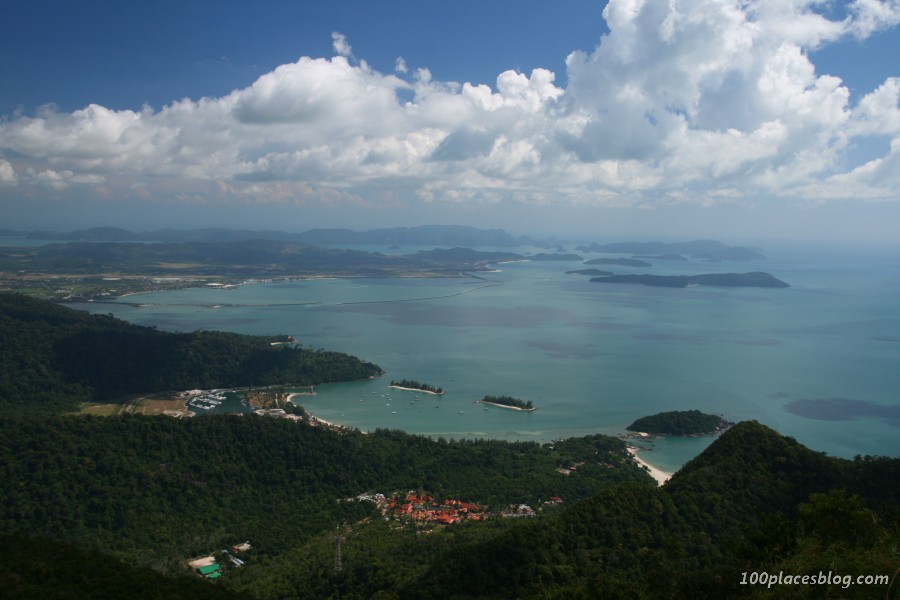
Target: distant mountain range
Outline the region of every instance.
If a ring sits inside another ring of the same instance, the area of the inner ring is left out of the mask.
[[[535,246],[564,251],[562,243],[555,238],[537,239],[527,236],[515,236],[502,229],[480,229],[472,226],[450,225],[423,225],[414,227],[401,227],[356,231],[344,228],[312,229],[302,232],[213,228],[179,230],[170,228],[138,232],[107,226],[64,232],[0,229],[0,236],[63,242],[212,242],[220,243],[259,240],[299,243],[318,246],[376,245],[395,246],[493,246],[498,247]],[[689,242],[621,242],[602,244],[593,243],[577,246],[576,251],[640,255],[634,258],[649,258],[659,260],[685,260],[683,255],[710,261],[744,261],[766,258],[758,248],[731,246],[712,240],[697,240]]]
[[[331,248],[295,242],[256,239],[237,241],[203,242],[70,242],[0,250],[0,271],[83,275],[101,272],[126,272],[133,275],[159,275],[176,273],[184,276],[213,274],[243,278],[316,275],[369,276],[385,276],[455,274],[460,271],[483,270],[488,263],[526,259],[523,255],[510,252],[489,252],[460,247],[420,250],[414,253],[390,255],[353,249]]]
[[[301,233],[267,230],[260,231],[211,228],[187,230],[163,229],[151,231],[135,232],[115,227],[98,227],[68,232],[33,231],[25,232],[10,230],[0,231],[0,235],[39,240],[64,241],[127,242],[226,242],[260,240],[295,242],[321,246],[338,245],[416,245],[439,246],[443,245],[462,246],[518,246],[534,244],[535,240],[526,236],[515,237],[501,229],[484,230],[469,226],[441,225],[425,225],[416,227],[403,227],[358,231],[347,229],[312,229]]]

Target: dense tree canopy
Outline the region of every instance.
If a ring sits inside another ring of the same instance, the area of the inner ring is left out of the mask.
[[[725,425],[726,421],[721,416],[703,413],[698,410],[688,410],[686,411],[674,411],[664,412],[638,419],[625,429],[630,431],[670,435],[684,435],[703,434],[715,432]]]
[[[0,399],[4,412],[51,412],[71,410],[81,401],[94,400],[117,401],[129,394],[198,388],[253,386],[280,384],[307,385],[368,378],[382,374],[377,366],[342,353],[272,344],[273,338],[209,331],[186,333],[169,333],[126,323],[110,316],[89,314],[17,294],[0,294]]]
[[[215,333],[169,334],[10,295],[0,295],[0,362],[0,539],[8,555],[0,564],[0,594],[10,598],[149,597],[230,597],[232,592],[256,598],[394,598],[753,598],[772,593],[767,587],[739,584],[747,571],[895,576],[900,559],[900,458],[859,457],[853,461],[826,457],[753,421],[736,424],[659,488],[631,459],[622,440],[600,434],[543,444],[481,440],[436,440],[392,430],[337,431],[283,418],[229,415],[190,419],[139,416],[103,417],[53,415],[79,398],[114,397],[137,390],[247,382],[309,383],[375,372],[378,368],[343,355],[271,346],[268,339]],[[383,519],[373,503],[356,499],[360,494],[409,490],[489,505],[490,519],[424,530]],[[213,584],[190,575],[184,561],[246,540],[254,544],[244,563]],[[785,597],[893,597],[888,585],[831,585],[781,587],[777,592]],[[528,518],[504,518],[500,510],[524,504],[535,509],[503,511]]]

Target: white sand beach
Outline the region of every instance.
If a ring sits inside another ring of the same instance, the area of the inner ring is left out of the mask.
[[[628,446],[628,450],[636,462],[638,462],[641,466],[646,467],[652,477],[657,481],[660,486],[664,484],[668,479],[672,477],[673,473],[663,471],[641,459],[638,455],[638,450],[632,446]]]
[[[514,406],[502,404],[482,400],[478,400],[474,403],[487,404],[501,408],[519,411],[528,412],[532,412],[538,409],[535,407],[529,408],[525,408]]]
[[[396,389],[409,391],[431,395],[444,395],[444,391],[438,392],[425,390],[418,388],[405,387],[397,385],[390,385],[387,387]]]

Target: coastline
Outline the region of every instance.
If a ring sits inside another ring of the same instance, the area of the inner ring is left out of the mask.
[[[648,463],[639,457],[637,448],[628,444],[627,449],[634,460],[641,466],[646,468],[651,476],[657,481],[658,486],[662,486],[667,481],[671,478],[674,473],[664,471]]]
[[[502,404],[482,400],[478,400],[474,403],[489,404],[498,407],[513,410],[524,412],[533,412],[537,410],[537,407],[528,408],[524,408]]]
[[[319,395],[314,390],[312,386],[310,386],[310,392],[292,392],[288,394],[285,399],[285,402],[293,404],[294,398],[298,396],[314,396]]]
[[[338,431],[353,431],[358,429],[350,426],[337,423],[320,418],[311,413],[306,412],[307,420],[310,425],[315,426],[323,426]]]

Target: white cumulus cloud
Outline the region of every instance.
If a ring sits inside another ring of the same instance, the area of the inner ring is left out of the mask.
[[[303,57],[263,75],[251,85],[221,97],[178,100],[161,109],[114,110],[95,104],[67,114],[48,107],[33,116],[16,116],[0,122],[1,183],[61,188],[132,178],[128,194],[148,198],[168,197],[196,201],[199,196],[245,202],[366,203],[405,194],[408,201],[569,203],[573,204],[648,205],[657,202],[751,200],[761,196],[854,197],[858,195],[897,199],[896,167],[900,132],[900,80],[894,77],[853,104],[848,89],[839,78],[817,71],[808,52],[839,40],[865,37],[900,23],[900,1],[854,0],[843,19],[827,18],[816,0],[610,0],[603,13],[610,31],[591,52],[575,51],[568,56],[565,88],[548,69],[500,72],[493,86],[436,81],[425,67],[412,72],[399,57],[392,73],[381,73],[355,58],[345,35],[332,33],[335,57]],[[846,170],[843,160],[853,140],[865,136],[880,136],[892,145],[887,154]],[[47,164],[26,178],[13,159]]]
[[[11,164],[7,160],[0,158],[0,184],[12,185],[16,185],[18,180],[17,176]]]

